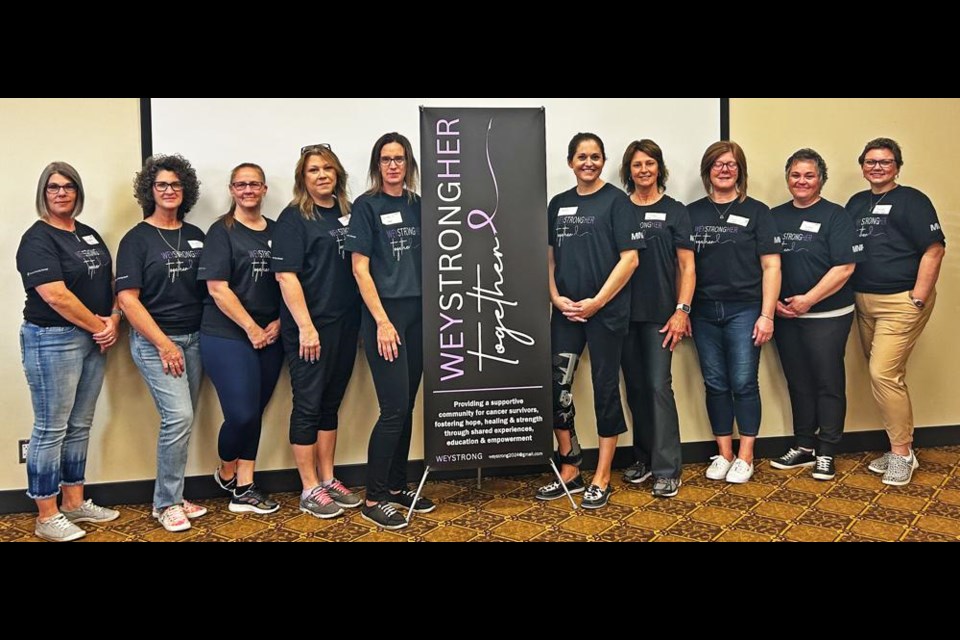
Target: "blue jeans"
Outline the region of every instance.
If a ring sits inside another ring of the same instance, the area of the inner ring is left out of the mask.
[[[167,336],[183,351],[185,363],[185,374],[179,378],[164,374],[161,360],[157,348],[136,331],[132,329],[130,344],[132,357],[151,393],[161,419],[157,450],[157,477],[155,487],[153,506],[160,510],[183,502],[184,479],[190,439],[203,371],[199,342],[199,332],[180,336]]]
[[[24,321],[20,331],[22,363],[31,394],[34,416],[34,423],[27,460],[28,486],[27,496],[39,500],[55,497],[60,493],[60,486],[84,485],[88,444],[96,403],[103,385],[105,358],[90,334],[74,326],[44,328]]]
[[[760,303],[724,302],[709,301],[696,304],[691,317],[694,336],[706,388],[706,401],[708,414],[715,437],[728,437],[733,435],[734,416],[741,436],[755,437],[759,434],[761,419],[761,404],[758,381],[760,349],[754,346],[753,329],[761,313]]]

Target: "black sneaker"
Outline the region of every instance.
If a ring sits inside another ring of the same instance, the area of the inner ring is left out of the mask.
[[[535,498],[542,501],[553,501],[565,497],[566,493],[558,480],[551,483],[538,489]],[[570,481],[566,483],[566,487],[570,494],[579,494],[585,492],[585,485],[582,478],[579,474]]]
[[[824,481],[830,481],[834,479],[836,475],[836,471],[835,467],[834,458],[830,456],[817,456],[813,474],[813,479]]]
[[[791,448],[788,452],[778,458],[774,459],[770,461],[770,466],[776,469],[785,470],[800,468],[810,468],[815,466],[817,459],[814,452],[799,449],[795,448]]]
[[[422,496],[418,499],[414,507],[415,492],[407,490],[403,490],[397,494],[391,493],[389,503],[395,507],[400,507],[405,508],[414,512],[423,514],[433,512],[436,508],[436,504],[429,499]]]
[[[596,485],[591,485],[586,491],[583,499],[581,505],[584,509],[596,510],[604,507],[607,505],[609,498],[613,491],[612,484],[609,484],[607,488],[602,490]]]
[[[272,499],[266,494],[262,492],[254,485],[241,495],[234,495],[229,504],[228,509],[234,513],[254,513],[264,515],[274,513],[280,509],[280,504]]]
[[[623,478],[624,482],[637,485],[641,484],[652,476],[652,472],[648,466],[642,462],[637,462],[624,471]]]
[[[237,486],[237,477],[236,475],[228,481],[223,479],[220,474],[220,467],[218,467],[213,474],[214,479],[217,485],[224,491],[232,493]]]
[[[396,509],[387,502],[381,502],[372,507],[367,506],[365,502],[361,508],[361,517],[366,520],[386,530],[399,530],[407,527],[408,525],[406,521]]]

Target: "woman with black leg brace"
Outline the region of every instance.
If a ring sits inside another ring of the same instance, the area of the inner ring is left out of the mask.
[[[612,463],[619,435],[627,431],[619,390],[619,375],[622,349],[630,319],[630,294],[623,291],[639,263],[638,250],[645,248],[642,233],[637,228],[630,200],[622,191],[604,182],[600,176],[607,158],[602,140],[596,134],[582,133],[573,138],[568,149],[568,164],[576,176],[577,187],[555,197],[549,205],[549,268],[551,301],[555,307],[551,324],[553,363],[554,422],[562,480],[570,493],[585,493],[581,506],[587,509],[600,509],[606,505],[612,491],[610,479]],[[579,470],[582,458],[574,427],[575,410],[572,393],[572,387],[579,360],[588,344],[590,348],[595,406],[600,447],[598,467],[589,488],[585,489]],[[559,481],[539,488],[535,498],[547,501],[563,497],[565,492]]]
[[[379,401],[380,417],[371,434],[368,451],[368,475],[366,501],[361,510],[361,517],[385,529],[396,530],[407,526],[406,519],[396,510],[398,506],[420,513],[434,511],[435,504],[423,497],[414,504],[415,493],[408,490],[406,471],[411,437],[413,408],[422,377],[423,361],[421,270],[421,199],[415,192],[419,181],[419,171],[409,139],[398,133],[387,133],[378,140],[372,151],[369,169],[371,189],[356,201],[345,248],[352,253],[353,269],[365,306],[362,313],[361,334]]]

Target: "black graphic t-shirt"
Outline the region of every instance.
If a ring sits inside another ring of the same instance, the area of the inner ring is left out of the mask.
[[[693,229],[692,239],[696,252],[697,278],[695,304],[708,301],[762,302],[762,275],[761,256],[781,253],[782,243],[768,206],[748,196],[745,201],[716,205],[708,197],[688,205]]]
[[[904,186],[899,186],[881,197],[866,191],[853,196],[845,208],[852,217],[858,239],[863,246],[867,258],[857,269],[853,277],[854,290],[861,293],[876,294],[894,294],[912,290],[916,283],[922,256],[931,245],[946,242],[935,208],[929,198],[918,190]]]
[[[225,281],[257,324],[263,328],[279,318],[281,297],[279,286],[271,269],[271,239],[276,223],[266,218],[266,229],[261,231],[251,229],[236,221],[228,228],[224,221],[220,220],[213,224],[207,234],[197,278],[202,281]],[[246,332],[219,309],[209,292],[205,299],[201,328],[201,332],[208,335],[231,339],[246,340]]]
[[[772,213],[783,243],[781,300],[805,294],[815,287],[833,267],[863,262],[864,254],[855,237],[853,225],[845,210],[837,204],[822,199],[811,207],[804,209],[796,208],[792,201],[773,209]],[[809,313],[820,313],[839,310],[855,304],[852,284],[848,281],[840,291],[811,308]]]
[[[381,299],[397,299],[422,296],[421,227],[421,199],[417,195],[411,203],[407,196],[395,197],[381,193],[373,195],[364,194],[355,201],[345,250],[370,258],[370,271]]]
[[[549,243],[553,247],[556,266],[554,275],[559,294],[576,302],[598,294],[620,260],[620,253],[633,249],[641,250],[646,247],[643,234],[637,226],[632,204],[625,193],[609,184],[605,184],[598,192],[585,196],[578,195],[576,188],[555,196],[548,207]],[[596,315],[610,331],[624,332],[630,320],[630,287],[627,286]]]
[[[345,251],[345,237],[354,218],[343,217],[339,204],[330,209],[314,206],[314,219],[305,219],[298,207],[290,207],[284,210],[278,220],[273,235],[272,269],[276,273],[297,273],[311,317],[317,329],[330,324],[354,309],[358,309],[359,299],[356,282],[352,273],[351,255]],[[288,328],[296,328],[296,324],[285,304],[281,306],[281,324]]]
[[[199,331],[206,288],[197,277],[204,245],[204,233],[197,227],[184,222],[180,230],[162,230],[142,221],[124,236],[118,249],[116,288],[118,292],[131,289],[139,289],[141,302],[165,335],[186,335]]]
[[[639,230],[644,234],[646,249],[640,253],[640,264],[631,281],[632,302],[631,322],[666,323],[675,312],[678,301],[677,282],[677,249],[693,250],[691,221],[686,207],[671,197],[664,195],[660,201],[652,205],[639,206],[634,204],[633,208]]]
[[[20,273],[27,296],[23,315],[26,321],[42,327],[68,327],[72,325],[44,301],[35,288],[41,285],[61,281],[92,313],[104,317],[110,315],[113,300],[112,277],[112,258],[100,235],[90,227],[76,221],[76,233],[58,229],[42,221],[38,221],[23,235],[16,256],[17,268]]]

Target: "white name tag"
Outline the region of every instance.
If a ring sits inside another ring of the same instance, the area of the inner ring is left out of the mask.
[[[659,213],[647,212],[645,218],[646,221],[666,221],[667,217],[666,213]]]
[[[339,221],[343,227],[348,227],[351,219],[351,215],[347,215],[340,218]]]
[[[726,219],[729,223],[743,227],[747,227],[749,225],[750,219],[735,215],[731,215]]]
[[[87,235],[82,238],[84,242],[91,246],[99,244],[99,242],[95,236],[91,235]]]
[[[804,221],[801,226],[801,230],[807,232],[814,233],[818,233],[821,231],[822,225],[821,223],[815,223],[807,221]]]
[[[188,242],[189,246],[193,249],[201,249],[205,246],[203,241],[193,240],[188,240]]]
[[[578,211],[578,207],[568,207],[564,208],[561,208],[558,213],[558,216],[563,217],[576,215]]]
[[[393,225],[402,224],[403,220],[401,212],[392,213],[381,215],[382,224],[390,226]]]
[[[267,245],[268,243],[268,248],[271,248],[272,250],[272,240],[268,240]]]
[[[888,215],[891,213],[893,205],[878,205],[874,208],[873,213],[875,215]]]

